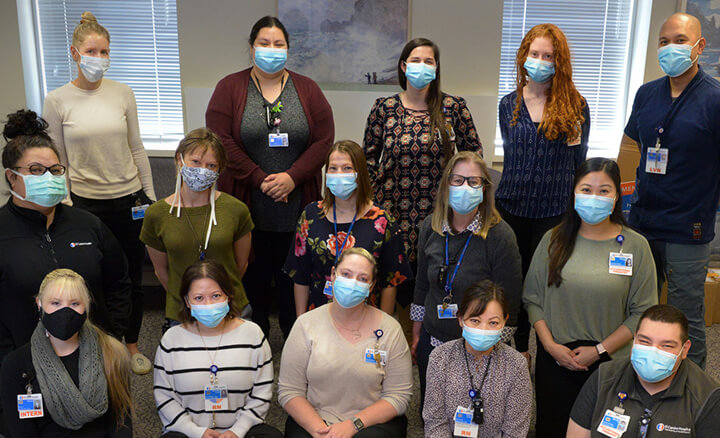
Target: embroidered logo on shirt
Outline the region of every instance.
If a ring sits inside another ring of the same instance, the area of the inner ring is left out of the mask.
[[[661,432],[665,431],[666,432],[681,434],[691,434],[691,428],[687,427],[682,427],[666,425],[663,423],[658,423],[656,426],[657,431]]]
[[[73,248],[81,246],[91,246],[92,244],[92,242],[72,242],[68,245],[72,248]]]

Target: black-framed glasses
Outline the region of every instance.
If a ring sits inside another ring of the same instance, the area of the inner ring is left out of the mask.
[[[451,186],[462,186],[467,180],[469,187],[476,188],[486,184],[487,183],[487,179],[481,176],[471,176],[467,177],[457,174],[449,174],[448,181]]]
[[[52,166],[48,167],[36,163],[29,166],[17,166],[13,169],[28,169],[32,175],[39,176],[44,174],[49,171],[53,176],[59,176],[64,175],[66,171],[66,167],[60,164],[56,164]]]

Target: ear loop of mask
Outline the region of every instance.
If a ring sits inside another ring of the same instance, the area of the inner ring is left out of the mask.
[[[204,245],[204,249],[207,250],[212,229],[212,227],[217,225],[215,206],[216,182],[214,182],[211,188],[209,201],[211,209],[210,217]],[[177,173],[175,189],[175,193],[172,200],[169,212],[171,214],[177,200],[177,208],[176,217],[180,219],[182,202],[181,199],[181,181],[182,183],[181,169],[185,165],[183,156],[181,154],[181,161],[182,165]]]

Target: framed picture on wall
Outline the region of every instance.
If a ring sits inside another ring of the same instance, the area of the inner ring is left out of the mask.
[[[720,80],[720,0],[681,0],[679,3],[679,10],[695,16],[700,20],[702,28],[702,33],[707,41],[705,49],[700,56],[699,63],[706,72],[711,75]]]
[[[317,82],[367,84],[397,84],[397,63],[402,49],[408,38],[409,0],[278,0],[278,15],[290,34],[290,49],[287,65],[289,69],[308,76]]]

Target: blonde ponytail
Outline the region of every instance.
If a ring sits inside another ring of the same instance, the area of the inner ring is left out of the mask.
[[[91,327],[97,331],[99,342],[103,356],[104,367],[108,389],[108,396],[115,421],[118,429],[123,425],[127,416],[133,417],[133,409],[131,392],[130,387],[130,378],[131,370],[130,357],[127,348],[120,342],[97,327],[91,324]]]

